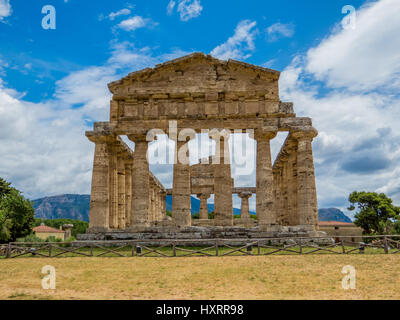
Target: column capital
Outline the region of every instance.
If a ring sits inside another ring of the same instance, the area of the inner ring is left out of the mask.
[[[239,197],[243,199],[246,198],[248,199],[249,198],[254,194],[250,192],[242,192],[238,194]]]
[[[312,128],[308,128],[305,130],[299,131],[295,131],[290,133],[292,137],[298,140],[298,141],[303,140],[312,140],[318,135],[318,131],[315,128],[311,127]]]
[[[117,137],[114,135],[109,135],[99,134],[93,131],[88,131],[86,132],[85,133],[86,136],[91,142],[96,143],[111,144],[116,142],[117,141]]]
[[[273,131],[266,131],[261,129],[257,129],[254,134],[254,139],[258,141],[263,140],[271,140],[275,138],[277,134],[277,132]]]
[[[200,199],[209,199],[211,195],[212,194],[200,193],[202,194],[197,194],[197,197]]]

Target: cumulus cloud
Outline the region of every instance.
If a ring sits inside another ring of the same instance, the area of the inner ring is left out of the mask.
[[[295,109],[299,116],[309,116],[313,118],[314,125],[320,132],[314,143],[314,147],[319,201],[321,206],[335,206],[346,208],[348,194],[355,190],[385,191],[399,203],[400,199],[400,191],[398,187],[400,158],[400,98],[398,94],[388,94],[392,89],[393,83],[399,82],[400,44],[396,37],[394,30],[400,27],[397,17],[400,9],[400,3],[392,0],[381,0],[359,9],[356,30],[336,30],[317,46],[309,50],[305,56],[297,56],[282,74],[280,82],[282,99],[295,102]]]
[[[254,40],[257,33],[256,26],[256,21],[244,20],[239,22],[236,28],[233,36],[229,38],[226,42],[218,46],[211,51],[211,55],[225,60],[230,59],[246,59],[251,56],[251,52],[255,50]]]
[[[272,42],[276,41],[281,38],[290,38],[294,35],[295,31],[295,27],[293,23],[286,24],[280,23],[275,23],[267,28],[266,30],[268,37],[268,41]]]
[[[353,91],[374,90],[378,87],[397,90],[400,84],[400,60],[399,56],[400,40],[399,34],[400,26],[400,3],[396,0],[383,0],[369,3],[358,11],[355,29],[342,29],[337,27],[335,32],[324,39],[318,47],[310,49],[306,66],[306,70],[314,75],[319,80],[326,81],[328,86],[332,88],[345,88]]]
[[[1,21],[5,20],[3,19],[11,15],[12,11],[11,5],[9,0],[0,0],[0,21]]]

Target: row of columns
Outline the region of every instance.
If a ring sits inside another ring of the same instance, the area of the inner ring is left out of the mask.
[[[133,136],[131,140],[136,140],[134,154],[121,140],[108,136],[89,136],[89,139],[95,143],[95,148],[90,208],[90,222],[89,229],[93,232],[103,232],[112,229],[117,230],[134,229],[138,227],[149,226],[166,218],[166,191],[150,172],[147,160],[147,141]]]
[[[135,143],[135,151],[133,155],[120,147],[121,142],[117,142],[106,136],[98,137],[88,135],[89,139],[96,143],[92,183],[90,227],[93,231],[98,230],[134,228],[147,227],[165,218],[165,190],[152,179],[147,159],[148,143],[145,135],[132,135],[128,138]],[[272,166],[270,140],[276,137],[276,132],[257,130],[254,137],[257,142],[256,207],[259,227],[264,230],[272,230],[281,224],[294,225],[317,225],[318,218],[312,146],[312,140],[317,135],[314,129],[290,134],[273,168]],[[225,160],[229,155],[228,135],[218,134],[210,137],[216,141],[216,155],[220,159],[219,164],[213,164],[214,170],[215,226],[233,226],[233,207],[232,200],[233,180],[231,176],[231,168],[229,159]],[[187,161],[176,161],[173,174],[173,200],[172,204],[173,224],[178,227],[191,227],[191,190],[188,140],[177,142],[175,156],[180,159],[184,157]],[[200,219],[208,219],[207,200],[210,195],[199,195],[201,203]],[[242,218],[250,218],[248,204],[249,194],[242,194]]]
[[[293,133],[289,135],[273,167],[273,172],[275,207],[274,211],[278,213],[277,219],[277,223],[283,225],[294,226],[298,225],[311,227],[315,229],[318,225],[318,210],[314,166],[312,148],[312,140],[317,134],[316,130],[307,130]]]

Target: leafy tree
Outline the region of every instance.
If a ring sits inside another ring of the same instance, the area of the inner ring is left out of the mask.
[[[10,239],[11,233],[10,228],[11,230],[12,224],[11,219],[8,218],[3,210],[0,210],[0,242],[6,242]]]
[[[2,211],[5,216],[5,219],[11,221],[9,239],[2,241],[14,241],[18,238],[24,237],[31,234],[34,221],[34,210],[31,202],[23,197],[21,193],[15,188],[11,188],[0,200],[0,211]]]
[[[357,204],[359,211],[355,216],[354,224],[362,228],[365,235],[366,234],[384,234],[390,233],[395,221],[400,218],[400,207],[394,206],[392,200],[383,193],[367,192],[358,192],[354,191],[349,197],[350,206],[348,209],[351,211],[355,210]]]
[[[12,189],[10,185],[12,185],[3,179],[1,177],[0,179],[0,200],[6,195],[10,193]]]

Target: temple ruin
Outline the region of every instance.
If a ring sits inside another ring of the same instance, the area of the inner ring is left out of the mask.
[[[280,102],[278,82],[281,72],[233,60],[223,61],[201,53],[196,53],[133,73],[108,85],[113,95],[110,110],[110,121],[95,123],[94,130],[86,133],[87,138],[95,144],[90,210],[89,234],[108,233],[134,233],[158,230],[179,232],[183,230],[241,229],[267,233],[303,231],[311,234],[317,230],[318,216],[312,145],[312,141],[317,135],[310,118],[298,118],[294,112],[293,103]],[[175,161],[173,172],[173,189],[166,189],[150,171],[147,156],[149,143],[157,138],[148,132],[163,132],[176,142],[175,159],[180,151],[187,152],[189,141],[205,130],[216,141],[218,162],[212,157],[192,166],[187,162]],[[257,142],[256,167],[256,187],[235,188],[229,161],[229,131],[250,129],[255,133],[251,136]],[[289,133],[276,160],[272,164],[270,142],[282,130]],[[191,219],[191,195],[195,195],[201,200],[200,219]],[[234,219],[232,197],[236,193],[241,199],[241,219]],[[257,220],[251,218],[249,212],[249,198],[256,194],[256,208]],[[208,217],[207,200],[214,194],[214,220]],[[166,215],[166,195],[172,195],[172,219]],[[133,152],[120,136],[127,136],[135,145]],[[193,134],[182,133],[185,128],[189,128]],[[171,131],[171,122],[176,125]]]

